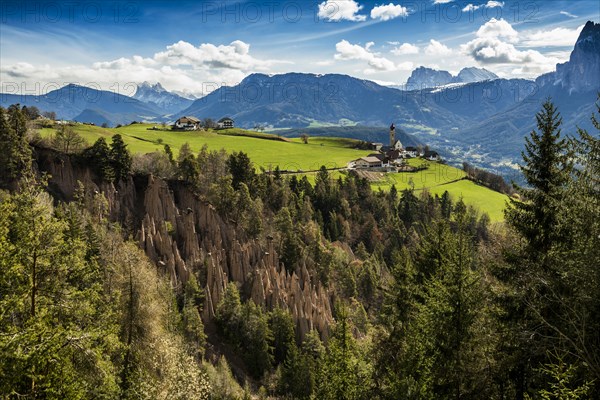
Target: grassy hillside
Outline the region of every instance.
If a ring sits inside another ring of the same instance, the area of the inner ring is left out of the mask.
[[[224,148],[229,152],[236,151],[245,151],[257,166],[267,168],[279,165],[281,169],[290,170],[318,170],[322,164],[330,168],[345,167],[349,161],[368,154],[369,151],[352,149],[352,140],[335,138],[319,138],[310,139],[308,144],[304,144],[299,140],[291,140],[268,134],[235,129],[223,131],[192,132],[149,130],[153,125],[147,124],[136,124],[117,128],[101,128],[96,126],[78,125],[72,127],[91,144],[100,137],[108,138],[117,133],[121,134],[132,152],[139,153],[145,153],[162,150],[165,144],[169,144],[175,154],[184,143],[188,142],[194,151],[199,151],[205,143],[210,149],[217,150]],[[42,135],[47,136],[53,133],[54,129],[42,129]]]
[[[427,165],[428,169],[412,173],[398,173],[358,172],[363,176],[372,181],[371,186],[373,190],[389,191],[393,184],[399,192],[411,187],[419,193],[425,190],[432,194],[441,196],[447,190],[454,201],[462,197],[465,203],[487,213],[492,221],[496,222],[504,220],[503,212],[508,196],[492,190],[486,187],[478,185],[471,181],[464,179],[466,175],[464,171],[451,166],[419,159],[409,159],[408,164],[415,166]],[[337,178],[344,172],[333,172],[332,177]],[[309,181],[314,182],[315,174],[309,174]]]
[[[351,148],[357,143],[354,139],[334,137],[311,137],[308,144],[304,144],[299,138],[284,138],[274,135],[237,129],[223,131],[189,132],[149,130],[153,125],[145,124],[136,124],[117,128],[104,128],[86,125],[77,125],[72,127],[91,144],[100,137],[108,138],[117,133],[121,134],[132,152],[145,153],[161,150],[165,144],[169,144],[175,153],[187,141],[195,152],[205,144],[211,149],[217,150],[223,148],[229,152],[236,151],[244,151],[258,167],[268,168],[278,166],[283,170],[296,170],[310,171],[319,169],[321,165],[331,168],[345,167],[348,161],[358,158],[371,152]],[[447,190],[455,200],[462,196],[465,202],[489,214],[492,221],[503,221],[503,208],[508,197],[504,195],[464,179],[465,175],[464,171],[450,166],[418,159],[410,159],[409,164],[415,166],[428,165],[427,169],[413,173],[396,173],[360,172],[371,181],[373,190],[389,190],[393,183],[399,191],[412,187],[419,192],[427,189],[430,193],[440,195]],[[50,136],[55,130],[47,128],[40,131],[43,136]],[[332,177],[337,178],[342,172],[331,172]],[[309,180],[314,180],[314,173],[308,173]]]

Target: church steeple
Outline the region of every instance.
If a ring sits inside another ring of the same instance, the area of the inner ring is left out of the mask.
[[[395,141],[395,125],[392,123],[390,127],[390,143],[389,145],[391,148],[394,147]]]

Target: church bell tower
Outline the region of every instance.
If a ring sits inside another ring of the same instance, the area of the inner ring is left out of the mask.
[[[392,123],[390,127],[390,141],[389,145],[392,149],[394,147],[395,141],[395,127],[393,123]]]

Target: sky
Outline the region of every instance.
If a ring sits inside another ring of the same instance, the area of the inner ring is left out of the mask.
[[[160,82],[166,89],[195,96],[206,94],[220,86],[236,84],[251,73],[274,74],[292,72],[345,74],[387,85],[403,85],[414,69],[420,66],[446,70],[456,75],[464,66],[485,68],[503,77],[533,78],[554,70],[557,63],[567,61],[581,29],[587,20],[600,21],[600,2],[583,0],[574,1],[414,0],[373,1],[369,0],[289,0],[103,1],[25,1],[1,0],[0,5],[0,90],[5,93],[42,94],[71,82],[130,95],[135,92],[135,84],[145,81],[152,83]]]

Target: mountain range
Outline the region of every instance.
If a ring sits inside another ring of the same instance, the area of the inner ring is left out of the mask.
[[[563,116],[565,134],[575,132],[576,126],[589,127],[589,121],[600,86],[600,25],[590,21],[583,28],[568,61],[557,65],[556,71],[538,77],[535,81],[522,79],[501,79],[491,72],[480,68],[465,68],[457,75],[422,67],[415,69],[408,84],[418,86],[420,90],[401,90],[380,85],[371,81],[338,74],[319,75],[300,73],[290,73],[275,75],[251,74],[236,86],[222,87],[199,99],[193,100],[164,89],[160,83],[141,83],[132,97],[72,84],[40,96],[0,94],[0,105],[7,106],[11,104],[34,105],[44,111],[55,111],[60,118],[109,125],[124,124],[135,120],[170,122],[183,115],[217,119],[226,116],[234,118],[236,126],[252,128],[258,125],[272,129],[343,126],[387,127],[392,122],[421,142],[430,144],[451,161],[468,161],[476,165],[495,169],[506,174],[512,171],[520,157],[524,136],[534,127],[535,115],[544,99],[551,96]],[[353,136],[361,130],[353,129]]]
[[[100,125],[106,122],[110,127],[119,124],[125,124],[135,120],[157,121],[161,119],[162,111],[154,105],[146,103],[131,97],[116,93],[73,84],[69,84],[61,88],[49,92],[43,95],[0,94],[0,105],[4,107],[18,103],[23,106],[35,106],[44,111],[55,111],[59,119],[73,120],[83,122],[90,122]]]
[[[493,80],[499,78],[496,74],[483,68],[470,67],[464,68],[454,77],[449,71],[437,70],[421,66],[414,70],[408,80],[405,89],[410,90],[416,90],[428,88],[434,88],[450,84],[481,82],[489,80]]]

